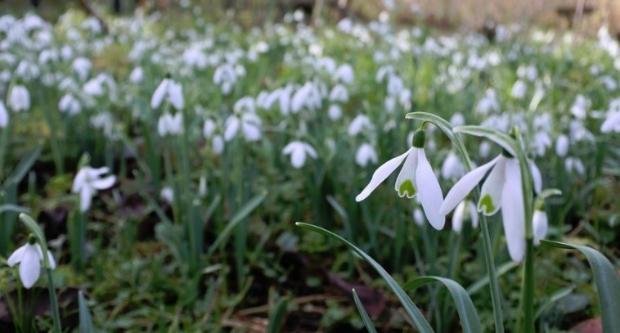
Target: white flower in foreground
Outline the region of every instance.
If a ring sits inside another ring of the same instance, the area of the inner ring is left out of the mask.
[[[475,204],[469,200],[464,200],[457,206],[453,215],[452,220],[452,228],[454,232],[459,233],[461,232],[467,214],[469,214],[469,219],[471,222],[473,227],[476,228],[478,225],[478,215]]]
[[[8,100],[7,105],[8,103],[9,108],[16,112],[27,110],[30,108],[30,95],[26,87],[21,85],[15,85],[9,92]]]
[[[27,289],[31,288],[37,281],[40,275],[43,259],[42,249],[39,244],[36,244],[34,239],[32,239],[27,243],[15,250],[7,260],[8,265],[12,267],[19,263],[19,275],[23,285]],[[55,269],[56,265],[54,258],[49,251],[47,253],[49,266],[51,269]]]
[[[395,189],[401,197],[414,198],[417,194],[417,199],[421,204],[425,214],[431,225],[438,230],[442,229],[445,223],[445,216],[439,213],[440,206],[443,201],[443,195],[438,180],[429,163],[424,150],[425,135],[423,130],[415,133],[413,140],[413,146],[403,154],[389,160],[380,166],[373,174],[369,183],[356,197],[356,201],[363,201],[402,164],[402,167],[395,184]]]
[[[177,135],[183,132],[183,118],[181,113],[177,111],[177,113],[173,115],[166,113],[161,116],[158,121],[158,132],[160,136],[173,135]]]
[[[377,154],[373,146],[367,143],[364,143],[358,147],[355,157],[356,163],[361,167],[366,167],[370,163],[374,164],[378,162]]]
[[[97,193],[98,190],[105,190],[111,188],[116,181],[116,177],[113,175],[103,176],[109,172],[109,167],[94,168],[87,166],[81,168],[78,172],[74,180],[72,188],[73,193],[79,194],[80,198],[80,209],[83,213],[90,208],[93,196]]]
[[[4,128],[8,125],[10,117],[9,114],[2,101],[0,101],[0,128]]]
[[[532,221],[533,225],[533,229],[534,243],[535,245],[539,245],[541,240],[545,238],[548,230],[548,219],[546,213],[542,207],[537,207],[534,212]]]
[[[184,105],[184,100],[182,90],[182,86],[178,83],[171,79],[165,78],[159,85],[153,94],[151,100],[151,107],[155,109],[159,108],[164,100],[168,100],[173,107],[178,110],[182,109]]]
[[[299,168],[303,167],[308,156],[314,159],[317,159],[317,154],[314,148],[310,145],[304,142],[300,141],[292,141],[284,147],[282,153],[286,155],[290,155],[291,163],[294,168]]]
[[[456,183],[448,193],[440,208],[440,214],[444,216],[454,209],[482,180],[488,172],[488,176],[482,187],[478,208],[479,211],[488,216],[496,213],[501,207],[504,229],[510,255],[513,261],[518,262],[522,260],[525,252],[525,224],[523,195],[521,183],[521,170],[517,159],[500,154],[493,160],[469,172]],[[534,188],[539,192],[541,185],[540,173],[533,163],[530,163],[530,168],[534,182]]]

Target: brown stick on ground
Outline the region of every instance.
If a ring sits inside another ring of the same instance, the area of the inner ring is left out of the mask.
[[[89,15],[95,17],[100,24],[102,28],[103,32],[107,34],[109,30],[107,24],[91,5],[87,0],[79,0],[80,5],[85,12]]]

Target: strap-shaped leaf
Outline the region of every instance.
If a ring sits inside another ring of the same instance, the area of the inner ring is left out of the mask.
[[[405,287],[406,290],[415,289],[423,285],[433,282],[439,282],[445,286],[450,294],[455,304],[456,309],[459,316],[463,332],[468,333],[481,333],[482,329],[480,323],[480,319],[471,299],[467,291],[459,284],[456,281],[446,278],[434,276],[423,276],[415,279],[408,283]]]
[[[492,129],[480,126],[467,125],[465,126],[458,126],[453,129],[455,133],[461,133],[480,137],[484,137],[494,142],[499,145],[507,151],[514,156],[516,156],[517,148],[516,142],[508,135],[499,131]]]
[[[612,332],[620,332],[620,277],[609,260],[602,254],[596,250],[588,246],[572,244],[562,242],[542,240],[542,244],[557,248],[577,250],[585,256],[589,263],[592,269],[594,281],[598,292],[603,324],[603,331],[607,333]]]
[[[348,246],[355,254],[369,263],[385,281],[398,298],[406,311],[420,332],[425,333],[430,332],[434,332],[431,326],[418,308],[406,293],[383,267],[367,254],[350,242],[338,235],[330,231],[315,225],[300,222],[296,222],[297,226],[319,233],[339,241]]]
[[[81,290],[78,294],[79,314],[79,333],[91,333],[95,332],[94,326],[92,322],[92,317],[89,310],[87,305],[86,300]]]
[[[5,181],[3,185],[5,188],[13,184],[18,184],[32,167],[40,155],[42,148],[41,146],[37,146],[24,157],[15,168]]]
[[[352,293],[356,307],[368,332],[371,333],[377,333],[376,329],[364,307],[355,289],[352,289]]]

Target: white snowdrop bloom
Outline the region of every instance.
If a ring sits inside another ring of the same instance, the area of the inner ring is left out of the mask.
[[[480,157],[485,158],[486,158],[489,156],[492,147],[490,143],[486,142],[482,142],[479,147],[479,153]]]
[[[589,108],[590,104],[590,100],[585,97],[582,95],[578,95],[575,100],[572,106],[571,107],[570,112],[578,119],[582,119],[586,118],[588,108]]]
[[[348,64],[343,64],[338,67],[334,74],[334,79],[337,81],[347,84],[351,84],[354,80],[354,75],[353,68]]]
[[[585,167],[583,163],[580,159],[572,157],[569,157],[565,159],[565,170],[570,173],[575,173],[581,176],[585,176]]]
[[[615,79],[612,77],[608,75],[606,75],[602,77],[601,76],[600,80],[604,87],[609,91],[613,91],[617,89],[618,85]]]
[[[212,138],[211,143],[212,149],[215,153],[219,155],[223,152],[225,143],[224,138],[220,135],[216,135]]]
[[[396,107],[396,99],[392,96],[386,96],[384,102],[384,107],[387,113],[392,113],[395,111]]]
[[[465,200],[460,202],[456,208],[452,217],[452,228],[454,232],[459,233],[461,232],[467,215],[469,215],[469,220],[475,229],[478,225],[479,219],[475,204],[469,200]]]
[[[537,68],[533,65],[530,65],[526,66],[520,66],[517,70],[517,74],[520,78],[524,78],[530,81],[535,81],[538,77],[538,73]]]
[[[489,174],[483,184],[477,210],[488,216],[493,215],[501,208],[505,235],[508,245],[508,251],[513,261],[520,262],[525,252],[525,224],[523,196],[521,182],[521,170],[517,159],[500,154],[493,160],[469,172],[456,183],[448,193],[440,208],[440,214],[445,216],[457,206],[482,180],[487,173]],[[536,167],[536,171],[532,170],[532,177],[535,183],[534,187],[539,189],[540,175]]]
[[[447,156],[443,162],[441,170],[441,174],[444,179],[457,179],[465,174],[465,169],[462,163],[458,157],[455,153],[451,151]]]
[[[332,89],[329,96],[330,101],[335,102],[347,102],[349,98],[349,94],[347,89],[345,86],[341,85],[335,85]]]
[[[332,104],[331,106],[330,104],[328,111],[328,115],[331,120],[337,120],[341,117],[342,113],[341,107],[340,106],[336,104]]]
[[[572,120],[569,126],[570,132],[570,138],[572,142],[578,142],[583,141],[594,142],[595,140],[594,135],[587,129],[582,121],[582,120]]]
[[[215,122],[214,121],[210,119],[206,119],[203,126],[203,136],[206,138],[211,138],[215,132],[216,128],[217,127]]]
[[[616,133],[620,133],[620,111],[615,111],[613,112],[608,112],[604,121],[601,127],[601,132],[605,133],[609,133],[613,132]]]
[[[162,188],[160,192],[160,198],[170,205],[172,205],[174,202],[174,196],[175,194],[173,189],[169,186],[166,186]]]
[[[10,109],[15,112],[26,111],[30,108],[30,96],[29,92],[25,86],[21,85],[14,85],[10,90],[7,103]]]
[[[151,99],[151,108],[155,109],[159,108],[164,100],[170,101],[170,103],[175,109],[180,110],[184,107],[184,100],[183,96],[182,87],[180,84],[173,80],[165,77],[159,85],[154,92]]]
[[[348,134],[351,136],[355,136],[365,130],[369,130],[369,131],[374,129],[374,126],[370,120],[366,115],[360,114],[355,117],[351,122],[348,127]]]
[[[104,176],[110,172],[109,167],[94,168],[87,166],[81,168],[75,176],[72,187],[72,193],[79,194],[80,202],[80,210],[85,213],[91,206],[92,199],[96,194],[98,190],[105,190],[110,188],[116,183],[116,177],[113,175]]]
[[[308,156],[314,159],[317,159],[317,154],[313,147],[305,142],[299,141],[292,141],[283,148],[282,153],[285,155],[290,155],[291,163],[294,168],[299,168],[303,167]]]
[[[234,112],[239,113],[243,113],[248,112],[253,113],[256,111],[255,102],[254,98],[249,96],[245,96],[236,101],[233,107]]]
[[[70,94],[65,94],[60,100],[58,106],[58,108],[60,112],[66,113],[72,116],[80,113],[81,111],[81,104],[77,98]]]
[[[213,82],[221,88],[223,95],[227,95],[233,90],[234,86],[238,79],[238,75],[233,65],[229,64],[224,64],[218,67],[217,67],[214,73]]]
[[[363,144],[359,146],[356,153],[355,158],[356,163],[361,167],[366,167],[369,163],[376,164],[378,161],[378,157],[376,152],[374,148],[371,144],[367,143],[363,143]]]
[[[103,81],[99,79],[97,77],[92,79],[91,79],[84,84],[83,89],[84,93],[85,93],[90,96],[102,96],[104,93]]]
[[[182,59],[185,64],[191,67],[195,67],[201,69],[205,68],[208,63],[208,59],[204,52],[198,47],[194,46],[187,49],[183,52]]]
[[[4,104],[0,99],[0,128],[6,128],[6,126],[8,126],[10,118],[10,116],[7,110],[4,105]]]
[[[525,96],[527,89],[527,85],[521,80],[517,80],[512,87],[511,92],[511,96],[517,99],[521,99]]]
[[[144,72],[142,68],[140,67],[135,67],[131,72],[129,77],[129,81],[133,83],[141,83],[144,77]]]
[[[11,267],[13,267],[19,263],[19,275],[23,285],[27,290],[35,284],[39,277],[41,272],[42,264],[44,261],[42,249],[39,244],[37,244],[35,239],[31,235],[31,239],[25,244],[13,252],[8,259],[7,264]],[[54,269],[56,268],[56,264],[52,254],[48,251],[47,253],[49,268]]]
[[[25,60],[20,61],[20,62],[15,70],[15,76],[22,79],[26,81],[30,81],[40,76],[41,72],[39,66],[32,62]]]
[[[547,234],[548,230],[548,220],[545,210],[537,207],[534,212],[532,220],[533,226],[534,245],[539,245],[541,240],[545,238]]]
[[[547,132],[543,131],[538,131],[534,136],[532,143],[532,146],[536,155],[539,156],[544,156],[546,152],[547,149],[552,146],[552,141],[550,136]]]
[[[198,195],[201,197],[205,197],[207,194],[207,181],[205,176],[201,176],[199,180],[198,191]]]
[[[499,111],[500,107],[495,90],[490,88],[485,91],[485,94],[482,99],[479,100],[476,106],[476,111],[482,115],[487,115],[492,112]]]
[[[173,135],[173,136],[181,134],[183,131],[183,120],[182,113],[178,112],[173,115],[169,113],[165,113],[161,115],[158,121],[158,132],[160,136]]]
[[[414,135],[413,142],[413,146],[404,153],[389,160],[377,168],[373,174],[370,181],[364,189],[354,198],[359,202],[365,199],[402,164],[402,167],[395,182],[395,189],[400,197],[412,198],[417,197],[430,224],[437,230],[441,230],[445,223],[445,217],[439,213],[439,208],[443,201],[443,195],[437,177],[433,171],[424,151],[425,135],[424,131],[420,130]]]
[[[567,153],[570,145],[570,141],[566,135],[562,134],[556,139],[555,150],[556,154],[560,157],[564,157]]]
[[[234,114],[228,117],[225,122],[224,137],[225,141],[231,141],[237,134],[240,130],[246,140],[250,142],[259,140],[262,137],[261,124],[262,123],[259,117],[254,113],[245,113],[240,116]]]
[[[458,112],[456,113],[454,113],[450,119],[450,124],[454,127],[460,126],[465,124],[465,118],[462,113]]]
[[[315,110],[321,107],[322,101],[321,94],[317,85],[312,82],[307,82],[293,94],[291,101],[291,112],[296,113],[300,111],[304,108],[311,110]]]
[[[402,90],[406,89],[402,80],[398,75],[394,74],[388,77],[388,81],[387,90],[388,94],[392,96],[399,96]]]
[[[416,207],[413,211],[412,216],[413,214],[413,219],[416,224],[416,225],[420,226],[420,227],[424,225],[425,221],[424,214],[422,210],[420,208]]]
[[[90,71],[92,67],[92,64],[90,60],[84,57],[79,57],[74,60],[72,64],[72,68],[74,72],[78,75],[79,79],[83,81],[87,78]]]

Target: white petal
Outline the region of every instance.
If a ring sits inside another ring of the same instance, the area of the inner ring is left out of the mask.
[[[225,141],[229,141],[233,139],[237,133],[239,129],[240,125],[240,120],[235,116],[231,116],[229,117],[228,117],[225,123],[225,130],[224,137]]]
[[[182,109],[184,105],[184,101],[182,91],[182,87],[179,83],[173,82],[169,83],[168,92],[169,99],[171,103],[177,110],[181,110]]]
[[[418,190],[415,178],[416,171],[418,163],[418,156],[417,152],[414,148],[410,148],[409,152],[397,177],[395,184],[395,189],[400,197],[414,198]]]
[[[40,274],[41,267],[40,263],[41,259],[39,254],[35,246],[28,244],[25,249],[23,255],[19,268],[19,272],[20,278],[25,288],[28,289],[34,285],[38,278]]]
[[[152,96],[151,103],[151,108],[156,109],[160,106],[162,101],[166,94],[168,89],[167,87],[169,83],[169,79],[164,79],[159,85],[156,89]]]
[[[85,186],[80,192],[80,209],[82,212],[86,212],[90,207],[91,205],[92,197],[94,194],[94,190],[88,186]]]
[[[251,122],[243,122],[241,126],[242,126],[242,130],[245,138],[249,141],[256,141],[260,139],[261,137],[261,131],[257,123]]]
[[[440,214],[440,208],[443,202],[443,195],[437,178],[430,164],[427,159],[423,149],[416,149],[418,154],[418,159],[416,173],[416,185],[418,188],[418,198],[422,206],[426,216],[430,223],[435,229],[439,230],[443,229],[445,223],[445,219],[444,215]]]
[[[106,177],[94,180],[91,184],[95,189],[102,190],[108,189],[113,186],[116,181],[116,177],[113,175],[111,175]]]
[[[54,269],[56,268],[56,263],[50,251],[48,250],[47,254],[49,266],[49,268]],[[43,260],[43,254],[41,246],[38,244],[35,245],[38,253],[39,253],[39,257]]]
[[[505,167],[507,159],[501,155],[496,164],[483,184],[480,197],[478,204],[478,211],[479,211],[488,216],[495,214],[500,209],[502,201],[502,191],[505,180]]]
[[[306,156],[305,152],[302,146],[297,148],[291,154],[291,164],[296,168],[301,168],[305,164]]]
[[[502,191],[502,215],[504,230],[510,256],[514,262],[518,262],[522,261],[525,251],[525,224],[523,200],[523,196],[521,184],[521,174],[518,161],[515,159],[509,159],[506,163],[506,169],[505,184]]]
[[[448,193],[440,208],[440,214],[446,215],[456,207],[475,187],[482,179],[489,170],[489,169],[493,167],[500,157],[500,155],[491,161],[471,171],[461,178],[451,189]]]
[[[317,154],[315,150],[312,146],[308,144],[304,144],[304,148],[307,154],[311,157],[315,159],[317,158]]]
[[[533,222],[534,244],[539,246],[540,240],[545,239],[548,229],[548,219],[546,214],[544,211],[536,210],[533,216]]]
[[[454,232],[460,233],[462,229],[463,225],[463,223],[466,207],[466,201],[461,201],[456,208],[452,217],[452,228]]]
[[[477,228],[479,223],[479,217],[476,208],[475,204],[471,201],[468,200],[468,209],[467,209],[470,215],[470,218],[472,225],[473,228]]]
[[[21,262],[23,255],[25,249],[28,244],[26,244],[15,250],[7,260],[7,264],[11,267],[12,267],[20,262]]]
[[[409,153],[408,151],[400,155],[389,160],[376,169],[372,176],[370,181],[367,185],[355,198],[357,202],[363,201],[365,199],[384,181],[394,172],[403,161]]]
[[[542,176],[540,171],[536,164],[532,160],[528,160],[528,162],[533,181],[534,187],[534,189],[536,193],[540,193],[542,190]]]

